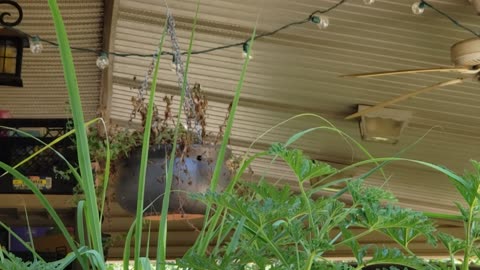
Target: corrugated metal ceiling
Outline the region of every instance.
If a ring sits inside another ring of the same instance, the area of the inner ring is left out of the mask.
[[[327,30],[320,30],[313,24],[295,26],[274,36],[258,40],[253,49],[254,58],[249,67],[231,141],[243,147],[269,127],[297,113],[310,112],[325,116],[341,129],[359,140],[357,121],[344,121],[343,117],[355,111],[356,104],[373,104],[452,77],[452,74],[437,74],[407,75],[365,79],[344,79],[337,76],[343,74],[382,70],[446,66],[450,65],[449,49],[452,44],[472,36],[431,10],[420,16],[413,15],[410,8],[412,1],[378,1],[372,6],[365,6],[362,1],[351,0],[328,14],[331,25]],[[404,156],[443,164],[457,170],[467,167],[469,158],[479,158],[480,143],[477,139],[479,131],[478,83],[468,81],[463,85],[447,87],[398,104],[392,107],[413,111],[415,115],[398,146],[370,143],[364,143],[375,156],[392,155],[425,134],[431,127],[439,126]],[[314,10],[327,8],[338,1],[287,0],[263,1],[221,1],[207,0],[201,2],[199,18],[193,50],[207,49],[248,39],[259,15],[257,33],[267,32],[287,23],[305,18]],[[209,128],[214,131],[223,121],[225,111],[238,81],[242,63],[241,47],[192,56],[189,75],[190,82],[199,82],[209,98]],[[113,46],[115,51],[135,53],[153,53],[162,31],[165,17],[165,4],[152,0],[122,0],[119,4],[118,17],[114,29],[115,36]],[[394,165],[389,171],[394,175],[388,184],[406,204],[428,208],[432,200],[439,202],[439,208],[450,211],[452,199],[457,198],[447,179],[427,170],[406,164]],[[142,78],[151,59],[116,57],[113,62],[113,85],[111,107],[111,115],[114,120],[125,123],[131,110],[130,97],[136,93],[129,88],[134,85],[133,77]],[[364,157],[358,150],[353,152],[336,134],[316,133],[305,138],[299,145],[315,158],[347,165]],[[195,9],[195,1],[168,1],[177,22],[177,32],[183,50],[187,48]],[[430,1],[470,27],[475,28],[478,18],[466,1]],[[284,141],[297,131],[319,124],[311,118],[290,122],[260,140],[260,149],[272,142]],[[163,95],[178,93],[175,74],[170,71],[171,58],[163,57],[158,90],[158,104]],[[253,170],[265,167],[268,161],[258,161]]]

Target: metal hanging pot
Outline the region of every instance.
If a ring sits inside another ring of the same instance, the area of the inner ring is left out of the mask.
[[[220,146],[212,145],[190,145],[182,157],[175,157],[173,177],[169,206],[169,213],[186,214],[197,214],[204,215],[206,208],[204,204],[190,198],[189,193],[203,193],[209,190]],[[161,211],[164,191],[165,193],[166,176],[165,169],[167,165],[166,155],[170,153],[171,146],[162,146],[151,147],[149,151],[149,157],[145,182],[144,205],[146,209],[143,216],[158,216]],[[117,165],[117,172],[118,180],[116,184],[116,198],[121,207],[131,213],[136,213],[139,172],[141,155],[141,148],[137,148],[130,154],[128,158],[121,160]],[[231,151],[227,149],[218,183],[217,191],[223,191],[227,186],[231,180],[232,172],[225,161],[229,159],[231,155]]]

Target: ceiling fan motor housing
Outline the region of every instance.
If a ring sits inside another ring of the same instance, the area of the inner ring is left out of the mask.
[[[455,44],[451,48],[451,57],[452,61],[455,66],[464,67],[470,67],[480,65],[480,38],[472,38],[465,40],[461,41]]]
[[[480,15],[480,0],[469,0],[469,1],[474,7],[474,8],[478,15]]]

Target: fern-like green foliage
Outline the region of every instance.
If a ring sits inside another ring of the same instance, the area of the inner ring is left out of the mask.
[[[429,270],[430,269],[437,269],[436,267],[429,264],[425,261],[416,257],[412,256],[405,256],[399,249],[393,248],[386,248],[377,248],[374,253],[372,259],[369,260],[367,264],[368,266],[379,265],[397,265],[395,266],[391,266],[388,268],[382,267],[382,269],[406,269],[407,267],[415,269]]]
[[[72,263],[73,259],[73,253],[63,259],[52,262],[46,262],[42,260],[27,261],[27,262],[23,261],[22,259],[17,257],[13,254],[4,250],[5,249],[0,249],[0,269],[17,270],[60,270],[65,268]]]
[[[436,235],[440,241],[447,249],[450,254],[454,255],[463,250],[466,244],[464,240],[455,237],[445,233],[440,232]]]
[[[478,200],[479,196],[478,194],[480,185],[480,163],[476,161],[472,161],[473,168],[473,172],[466,171],[463,176],[464,182],[452,181],[454,184],[457,190],[469,206],[474,206],[477,204],[476,200]]]
[[[287,148],[282,144],[278,143],[271,146],[269,152],[272,155],[276,155],[280,157],[285,161],[295,174],[300,182],[304,182],[313,178],[328,175],[333,173],[337,171],[327,164],[322,162],[316,162],[312,160],[305,156],[301,150],[297,149],[291,149]]]
[[[394,195],[377,187],[369,187],[364,185],[362,181],[358,180],[348,184],[348,188],[352,197],[354,204],[359,205],[353,218],[356,224],[368,229],[383,232],[404,248],[408,250],[408,244],[417,237],[421,235],[425,236],[430,244],[435,245],[436,241],[434,236],[435,228],[433,222],[421,213],[413,210],[401,208],[391,204],[396,201]],[[388,204],[381,203],[386,201]]]
[[[396,201],[393,195],[380,188],[365,185],[362,180],[354,180],[348,184],[348,190],[354,201],[349,205],[334,197],[314,197],[303,191],[303,182],[311,178],[334,173],[335,170],[325,163],[313,162],[299,150],[286,148],[283,144],[275,144],[270,149],[270,154],[275,158],[280,158],[287,163],[297,177],[300,192],[295,192],[291,186],[278,187],[265,181],[254,183],[242,183],[238,193],[223,193],[209,192],[205,194],[196,194],[195,198],[217,209],[223,209],[224,220],[212,241],[221,239],[222,244],[216,246],[208,256],[197,254],[192,250],[178,262],[179,266],[192,269],[284,269],[358,269],[369,265],[392,264],[423,269],[427,264],[409,253],[408,244],[414,239],[420,236],[426,237],[432,244],[436,241],[433,235],[435,227],[422,213],[397,207],[392,204]],[[370,245],[361,244],[361,238],[373,232],[382,233],[392,238],[398,245],[398,249],[391,249]],[[350,247],[356,260],[355,264],[349,264],[327,260],[326,253],[333,252],[343,244]]]
[[[356,269],[355,267],[349,264],[340,262],[335,262],[335,263],[328,261],[318,261],[313,264],[311,269],[314,270],[352,270]]]
[[[480,163],[476,161],[471,162],[473,169],[472,171],[465,171],[464,176],[453,175],[456,177],[451,177],[452,182],[464,201],[465,202],[455,202],[456,205],[463,219],[465,230],[465,234],[463,239],[458,238],[444,233],[438,233],[438,237],[440,241],[446,248],[452,257],[459,253],[463,253],[463,261],[459,269],[465,270],[468,269],[471,261],[478,261],[480,257],[480,251],[478,247],[480,238],[480,205],[479,201],[480,181]]]
[[[355,180],[357,181],[352,181],[347,184],[348,190],[352,197],[354,203],[363,205],[364,204],[369,204],[381,201],[389,202],[393,203],[396,202],[396,199],[392,193],[383,189],[379,187],[371,186],[366,186],[363,180]]]

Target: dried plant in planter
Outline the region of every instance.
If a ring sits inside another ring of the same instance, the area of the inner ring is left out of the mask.
[[[161,209],[163,195],[165,191],[166,174],[165,172],[168,156],[171,152],[173,143],[177,145],[175,151],[173,181],[171,189],[169,208],[171,213],[190,214],[204,214],[205,206],[197,201],[191,200],[189,193],[205,192],[210,188],[210,184],[215,168],[220,147],[214,143],[207,143],[207,112],[208,102],[206,96],[202,90],[200,84],[196,83],[191,88],[184,74],[182,59],[173,26],[168,28],[173,47],[179,88],[185,87],[185,99],[182,104],[185,117],[185,125],[180,125],[179,136],[175,137],[176,117],[172,112],[174,96],[166,96],[162,99],[165,103],[164,109],[154,104],[150,138],[149,159],[145,182],[146,189],[144,196],[145,216],[157,216]],[[117,172],[116,176],[117,180],[115,191],[117,200],[124,209],[132,213],[136,213],[138,183],[140,167],[140,161],[142,153],[140,140],[137,142],[129,142],[122,145],[122,147],[131,147],[126,157],[119,158],[115,165]],[[132,132],[133,138],[141,138],[146,125],[148,102],[144,96],[147,92],[150,76],[153,71],[156,55],[154,55],[151,64],[141,85],[137,88],[138,94],[132,98],[132,112],[130,118],[131,123],[138,115],[142,124],[140,129]],[[231,150],[228,150],[226,154],[218,183],[218,190],[224,189],[230,181],[233,166]],[[174,138],[179,138],[174,142]]]
[[[210,182],[216,162],[218,146],[214,143],[207,143],[207,137],[212,135],[207,133],[207,110],[208,102],[206,96],[202,91],[200,84],[196,83],[192,88],[193,106],[194,113],[190,115],[190,123],[194,122],[199,127],[183,125],[178,138],[176,155],[174,181],[172,190],[182,190],[182,192],[174,192],[171,196],[170,211],[176,213],[203,214],[204,210],[203,205],[191,200],[188,193],[195,192],[204,192],[209,188]],[[107,198],[109,203],[114,196],[122,207],[128,211],[134,213],[136,209],[136,194],[141,152],[141,146],[146,118],[146,101],[141,93],[137,97],[132,97],[132,111],[130,123],[139,115],[142,124],[140,130],[111,124],[106,132],[101,132],[102,127],[98,126],[90,129],[89,138],[91,156],[95,164],[97,190],[103,190],[103,171],[106,154],[105,142],[107,136],[110,143],[110,153],[112,162],[111,171],[115,179],[114,183],[115,189],[108,193]],[[170,152],[174,136],[175,119],[172,110],[174,96],[164,96],[162,110],[157,106],[155,106],[150,143],[149,158],[146,183],[147,188],[144,199],[144,205],[149,206],[145,214],[155,216],[160,211],[161,203],[160,196],[164,193],[165,177],[165,160]],[[219,183],[220,188],[225,187],[229,181],[236,164],[230,151],[228,151],[220,182]],[[142,93],[148,85],[143,83],[136,90]],[[213,137],[220,138],[222,135],[221,130]]]
[[[217,158],[218,147],[214,144],[204,143],[206,135],[206,111],[208,103],[205,96],[201,91],[199,83],[193,87],[194,109],[195,115],[190,115],[191,119],[197,126],[187,126],[187,130],[183,130],[178,138],[174,170],[174,179],[171,190],[176,190],[170,196],[170,211],[176,213],[203,214],[206,209],[203,205],[189,198],[189,193],[196,192],[205,192],[210,186]],[[146,184],[147,188],[144,198],[144,205],[148,206],[145,215],[157,215],[161,208],[161,197],[165,190],[165,168],[167,155],[171,152],[173,135],[174,131],[168,123],[174,123],[171,111],[172,97],[164,97],[166,104],[163,118],[160,114],[159,109],[155,110],[154,123],[152,127],[152,134],[147,171]],[[136,209],[137,199],[134,190],[138,189],[137,183],[141,154],[140,147],[134,147],[127,158],[121,159],[117,165],[118,170],[117,199],[121,206],[128,211],[134,213]],[[221,189],[228,185],[231,175],[231,164],[226,162],[222,169],[219,185]],[[145,119],[144,110],[145,102],[142,107],[138,108],[144,123]],[[229,160],[231,156],[230,151],[224,159]]]

